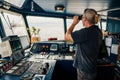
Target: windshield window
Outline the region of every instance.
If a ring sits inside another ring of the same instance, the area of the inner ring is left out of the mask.
[[[28,35],[26,29],[26,28],[22,15],[18,14],[16,14],[18,15],[9,13],[3,12],[1,13],[0,14],[1,20],[3,25],[4,31],[6,36],[13,35],[23,36],[24,35]]]
[[[33,27],[38,28],[36,29],[40,29],[39,36],[41,39],[41,41],[46,41],[50,38],[57,38],[57,40],[63,40],[64,38],[64,30],[63,19],[59,18],[44,17],[39,17],[31,16],[27,16],[27,18],[30,29]]]

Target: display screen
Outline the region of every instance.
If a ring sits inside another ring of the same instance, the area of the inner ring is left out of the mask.
[[[22,59],[23,57],[22,53],[19,49],[19,51],[14,52],[13,57],[15,61],[16,62]]]
[[[10,41],[10,45],[11,45],[12,52],[14,52],[18,50],[22,49],[22,47],[20,41],[21,40],[12,40],[14,41]]]
[[[30,41],[28,37],[29,36],[20,36],[19,39],[20,37],[21,46],[22,44],[22,49],[24,49],[24,50],[30,47]]]

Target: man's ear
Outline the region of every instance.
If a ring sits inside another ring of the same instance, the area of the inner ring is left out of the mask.
[[[87,18],[85,17],[82,19],[85,21],[87,21]]]

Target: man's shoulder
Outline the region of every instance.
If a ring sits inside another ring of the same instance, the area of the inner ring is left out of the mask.
[[[88,30],[85,28],[81,28],[83,29],[78,30],[78,32],[86,32]]]

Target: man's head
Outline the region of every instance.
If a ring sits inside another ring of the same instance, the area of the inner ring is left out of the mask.
[[[89,8],[88,8],[84,10],[84,15],[83,13],[82,20],[83,26],[88,27],[97,23],[98,23],[100,16],[101,15],[97,14],[97,11],[93,9]]]

